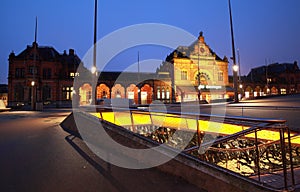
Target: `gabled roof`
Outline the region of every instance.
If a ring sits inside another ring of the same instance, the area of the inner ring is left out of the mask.
[[[53,61],[57,59],[60,55],[53,47],[49,46],[37,46],[37,44],[36,43],[37,49],[37,57],[45,61]],[[29,57],[29,58],[33,58],[33,54],[32,54],[35,44],[34,42],[30,47],[29,44],[25,50],[24,50],[19,54],[14,57],[17,59],[25,59]]]
[[[38,46],[38,44],[34,42],[32,45],[28,45],[20,54],[16,55],[13,54],[15,53],[11,53],[10,57],[12,57],[15,59],[25,60],[30,59],[34,59],[34,54],[33,54],[35,46],[36,46],[37,52],[37,60],[48,61],[60,61],[63,63],[61,64],[70,65],[74,65],[74,63],[77,67],[81,62],[80,58],[75,54],[73,49],[70,49],[70,54],[68,54],[65,52],[62,54],[61,54],[54,48],[50,46]]]
[[[203,34],[204,33],[200,32],[200,35],[197,40],[192,43],[191,45],[187,46],[180,46],[169,55],[166,57],[166,61],[169,62],[175,57],[180,58],[186,58],[190,59],[193,52],[194,54],[195,50],[195,47],[206,47],[209,51],[208,55],[206,56],[215,56],[215,60],[219,61],[223,61],[228,62],[227,58],[225,56],[224,59],[223,59],[216,54],[205,42],[204,39]]]

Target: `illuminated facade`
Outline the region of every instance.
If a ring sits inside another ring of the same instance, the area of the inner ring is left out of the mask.
[[[158,73],[166,72],[170,72],[170,76],[172,77],[173,90],[175,90],[174,95],[177,102],[194,101],[199,99],[208,101],[218,99],[222,99],[230,97],[233,93],[228,90],[228,60],[225,56],[222,60],[206,43],[202,31],[197,40],[189,46],[180,46],[168,56],[162,66],[158,69]]]
[[[102,99],[125,98],[133,100],[137,104],[150,104],[157,100],[164,103],[170,103],[172,100],[172,95],[171,80],[169,76],[160,74],[152,73],[121,72],[111,72],[105,71],[100,74],[97,84],[96,91],[96,99]],[[87,105],[91,104],[92,100],[92,88],[91,83],[82,79],[82,81],[78,83],[78,87],[75,88],[75,92],[79,92],[80,96],[79,105]],[[139,77],[142,80],[138,81]]]
[[[202,31],[197,40],[189,46],[180,46],[168,56],[155,73],[117,72],[102,72],[98,80],[95,90],[95,99],[112,98],[123,98],[132,99],[137,104],[150,104],[156,101],[166,103],[196,101],[200,99],[208,101],[227,98],[233,95],[233,92],[228,91],[228,61],[226,57],[222,59],[205,43]],[[73,87],[74,78],[77,76],[83,77],[93,75],[83,66],[82,72],[78,72],[78,68],[81,61],[79,57],[75,54],[73,49],[70,49],[68,55],[65,51],[62,55],[52,47],[40,46],[35,42],[17,55],[11,53],[9,57],[8,96],[8,100],[9,106],[26,105],[30,105],[32,101],[59,106],[71,106],[71,101],[74,96],[77,104],[84,105],[91,104],[93,100],[92,84],[89,79],[81,78],[80,82]],[[35,81],[34,85],[30,84]],[[36,96],[34,100],[32,96]]]

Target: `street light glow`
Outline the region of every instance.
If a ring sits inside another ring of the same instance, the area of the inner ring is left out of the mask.
[[[34,86],[35,85],[35,81],[32,81],[31,84],[31,86]]]
[[[233,65],[233,71],[236,72],[237,72],[239,68],[238,65],[234,64],[236,65]]]
[[[92,66],[91,70],[92,74],[96,74],[95,73],[97,69],[95,66]]]

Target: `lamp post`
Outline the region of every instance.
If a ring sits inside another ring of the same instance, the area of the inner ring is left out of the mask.
[[[36,104],[35,99],[35,82],[33,79],[31,82],[31,106],[32,110],[35,110],[35,102]]]
[[[238,71],[238,67],[236,63],[235,49],[234,40],[233,28],[232,17],[231,8],[231,4],[230,0],[228,0],[229,6],[230,22],[231,35],[232,45],[232,50],[233,66],[233,77],[234,93],[234,101],[235,103],[239,102],[238,95],[238,78],[237,73]]]
[[[92,74],[92,85],[95,84],[95,86],[92,86],[92,100],[91,104],[95,104],[96,105],[97,96],[96,91],[97,93],[97,76],[96,59],[96,54],[97,48],[96,44],[97,38],[97,1],[99,0],[95,0],[94,20],[94,39],[93,44],[94,42],[93,51],[93,65],[91,70]]]

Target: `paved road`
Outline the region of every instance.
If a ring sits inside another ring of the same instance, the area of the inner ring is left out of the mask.
[[[40,192],[49,191],[66,191],[79,192],[88,191],[111,192],[120,191],[124,192],[129,191],[192,191],[199,192],[198,188],[177,177],[165,174],[154,168],[143,170],[132,170],[120,168],[106,163],[93,155],[80,139],[65,139],[69,135],[63,131],[59,125],[60,123],[70,111],[63,110],[53,111],[35,112],[0,112],[0,119],[0,191],[10,192],[27,191],[36,191]]]
[[[299,119],[300,111],[300,94],[296,94],[298,95],[293,95],[281,96],[269,98],[244,101],[238,104],[233,104],[227,105],[226,111],[227,115],[246,116],[262,118],[271,118],[282,119],[287,120],[287,124],[292,130],[300,132],[300,117]]]

